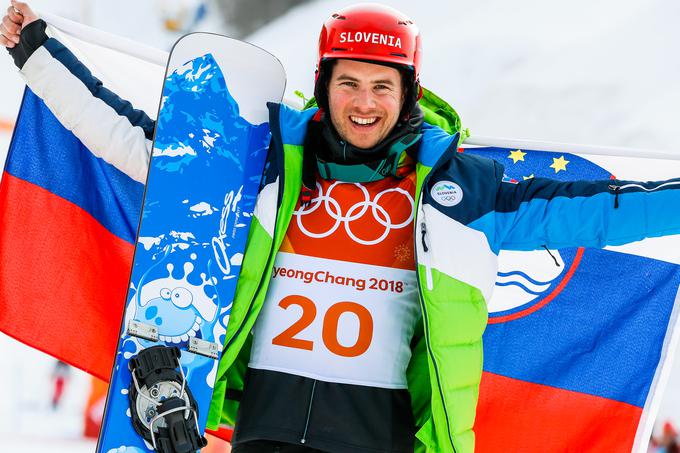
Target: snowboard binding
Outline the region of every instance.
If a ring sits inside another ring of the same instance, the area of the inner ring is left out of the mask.
[[[143,350],[129,362],[132,379],[129,391],[129,397],[133,426],[136,432],[152,445],[155,451],[162,453],[193,453],[207,445],[207,441],[200,433],[198,422],[197,404],[186,384],[186,379],[179,361],[181,353],[177,347],[154,346]]]

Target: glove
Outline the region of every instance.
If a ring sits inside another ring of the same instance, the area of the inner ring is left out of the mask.
[[[20,41],[16,46],[7,49],[13,59],[16,66],[20,69],[22,69],[25,63],[38,48],[44,44],[48,37],[45,31],[47,25],[45,21],[41,19],[39,19],[31,23],[21,30]]]

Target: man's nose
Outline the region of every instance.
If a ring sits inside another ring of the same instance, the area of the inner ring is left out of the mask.
[[[363,88],[358,90],[357,95],[354,103],[356,108],[363,109],[371,109],[375,107],[375,98],[370,88]]]

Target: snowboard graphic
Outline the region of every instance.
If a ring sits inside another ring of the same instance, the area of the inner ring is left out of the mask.
[[[192,452],[204,446],[204,431],[226,328],[270,137],[266,102],[281,102],[285,86],[285,73],[279,61],[272,55],[250,44],[213,34],[195,33],[181,38],[171,51],[162,95],[120,340],[111,380],[97,452]]]

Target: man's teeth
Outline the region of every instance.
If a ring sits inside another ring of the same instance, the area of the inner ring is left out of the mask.
[[[373,124],[377,119],[377,117],[367,118],[362,118],[354,116],[350,116],[350,119],[355,123],[362,125],[366,125]]]

